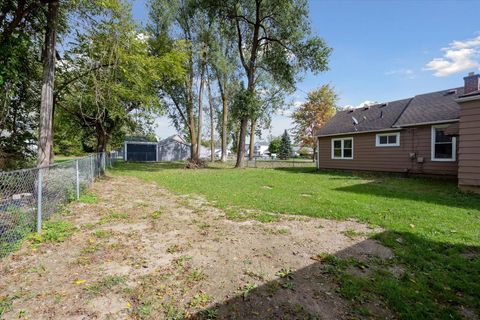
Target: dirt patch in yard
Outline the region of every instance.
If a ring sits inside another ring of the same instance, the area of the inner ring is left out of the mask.
[[[253,220],[239,222],[227,219],[224,212],[211,206],[201,198],[175,195],[153,184],[126,177],[109,177],[97,182],[92,191],[99,197],[96,203],[72,203],[69,208],[72,215],[63,218],[74,223],[78,229],[73,236],[61,243],[41,245],[35,248],[26,243],[21,250],[0,261],[0,302],[5,311],[0,318],[57,319],[119,319],[132,318],[165,319],[195,318],[210,319],[349,319],[370,314],[388,318],[392,315],[381,301],[365,302],[360,313],[352,302],[341,294],[337,281],[324,259],[331,256],[359,261],[359,266],[368,265],[370,259],[385,260],[392,258],[392,251],[368,238],[371,233],[380,231],[354,221],[336,221],[295,216],[280,215],[274,222],[264,223]]]

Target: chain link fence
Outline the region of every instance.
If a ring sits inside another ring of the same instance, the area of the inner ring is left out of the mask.
[[[285,160],[256,157],[252,160],[246,160],[247,164],[247,167],[252,168],[288,168],[303,167],[301,168],[310,167],[314,167],[316,166],[315,162],[311,159],[293,158]]]
[[[107,167],[112,167],[117,158],[108,153],[98,153],[85,157],[60,163],[47,167],[27,169],[5,172],[0,172],[0,257],[6,256],[20,245],[22,240],[33,231],[42,232],[42,221],[48,218],[67,202],[78,198],[86,189],[93,184],[94,180],[104,174]]]

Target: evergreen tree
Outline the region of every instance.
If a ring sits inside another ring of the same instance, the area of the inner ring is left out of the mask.
[[[285,160],[289,158],[292,153],[291,143],[290,138],[287,132],[287,130],[285,130],[282,136],[281,140],[281,144],[279,152],[279,157],[281,160]]]

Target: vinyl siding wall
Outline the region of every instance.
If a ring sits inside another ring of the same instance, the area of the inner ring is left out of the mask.
[[[480,191],[480,109],[480,100],[473,100],[475,101],[464,102],[460,104],[460,130],[459,157],[459,186],[464,189],[475,191]],[[473,188],[477,188],[477,190],[471,189]]]
[[[431,125],[408,128],[400,130],[400,146],[396,147],[376,147],[376,133],[362,133],[350,135],[330,137],[323,137],[319,138],[319,169],[325,169],[359,170],[391,172],[409,172],[419,174],[427,174],[453,176],[457,176],[458,165],[458,161],[447,162],[431,161]],[[353,160],[331,158],[331,139],[353,136]],[[410,159],[410,153],[416,153],[417,158],[413,160]],[[423,156],[423,164],[417,161]]]

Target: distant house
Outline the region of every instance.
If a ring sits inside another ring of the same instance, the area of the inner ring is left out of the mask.
[[[314,152],[312,147],[293,146],[292,149],[293,156],[297,157],[301,156],[305,156],[312,157]]]
[[[158,142],[132,141],[125,141],[124,146],[124,159],[127,161],[178,161],[190,159],[190,144],[185,141],[180,135],[176,134]],[[210,149],[201,146],[200,151],[200,158],[206,158],[210,156]]]
[[[268,151],[269,146],[270,145],[264,142],[256,142],[254,145],[254,156],[256,157],[269,156],[270,154],[269,149]],[[245,144],[245,154],[248,155],[249,155],[250,151],[250,144]]]
[[[337,169],[400,172],[458,177],[459,186],[465,190],[480,191],[480,75],[471,73],[464,80],[464,86],[415,96],[410,98],[365,107],[357,109],[340,111],[323,127],[317,131],[318,154],[317,169]]]

